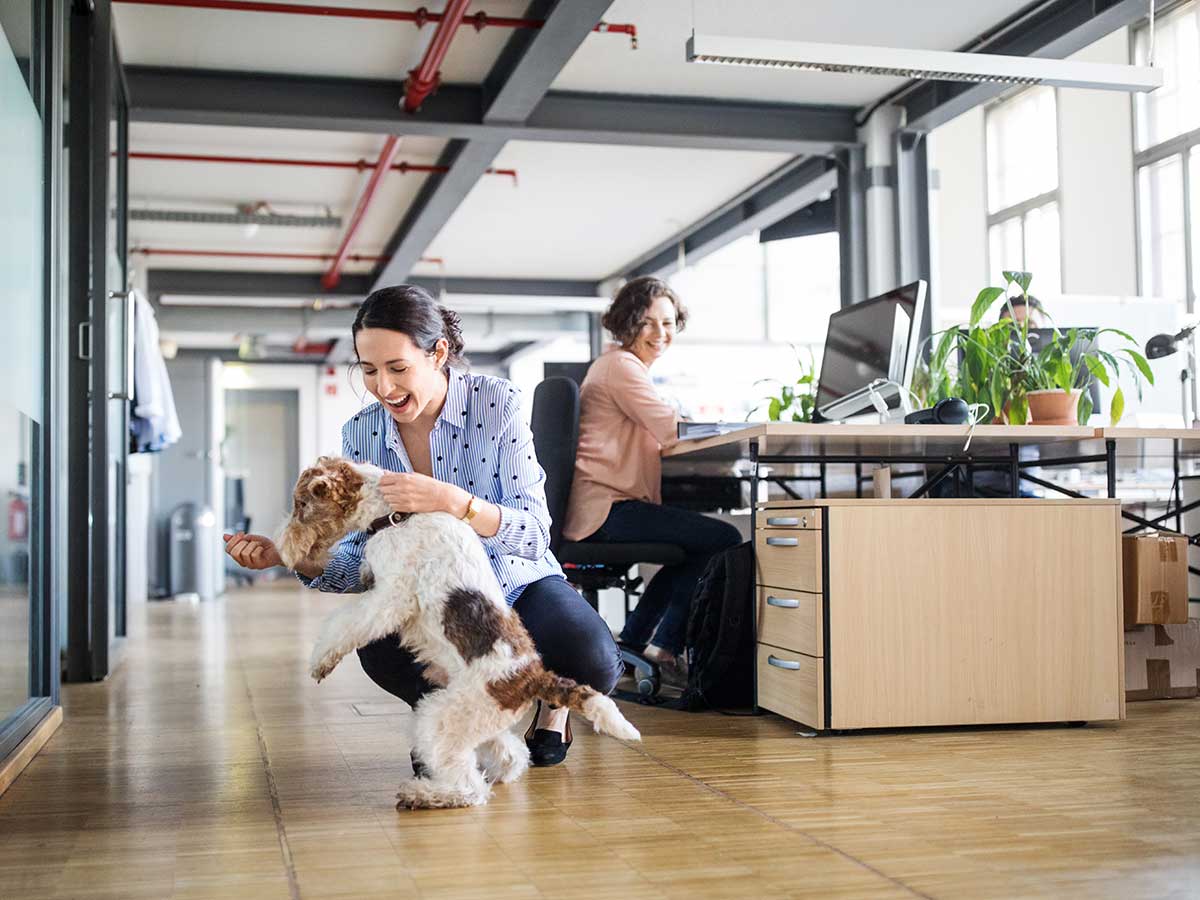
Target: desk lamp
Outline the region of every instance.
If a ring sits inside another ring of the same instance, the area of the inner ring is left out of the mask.
[[[1184,427],[1200,428],[1200,420],[1198,416],[1196,359],[1193,335],[1197,326],[1193,324],[1183,328],[1174,335],[1162,334],[1155,335],[1145,344],[1145,354],[1150,359],[1158,359],[1172,355],[1178,351],[1182,345],[1186,353],[1186,362],[1180,373],[1182,411]]]

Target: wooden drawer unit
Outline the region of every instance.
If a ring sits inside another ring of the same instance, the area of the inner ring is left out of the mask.
[[[1115,501],[1009,499],[1005,500],[860,499],[815,500],[811,507],[784,501],[755,510],[757,705],[819,731],[1014,723],[1103,721],[1124,718],[1120,534],[1120,505]]]
[[[821,659],[765,644],[759,643],[757,649],[757,693],[759,706],[798,722],[820,729],[825,728],[824,709],[824,670]]]
[[[817,508],[798,508],[794,509],[774,509],[760,511],[758,518],[758,527],[763,528],[783,528],[807,530],[820,530],[822,526],[822,511]]]
[[[759,586],[757,590],[757,640],[764,643],[816,657],[823,657],[822,595],[769,587]]]
[[[756,548],[757,584],[819,594],[823,588],[822,554],[821,550],[822,532],[818,530],[763,528],[756,531]]]

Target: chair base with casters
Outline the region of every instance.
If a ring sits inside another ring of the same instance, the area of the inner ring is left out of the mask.
[[[683,549],[673,544],[641,543],[565,542],[559,548],[558,557],[568,581],[577,588],[592,607],[598,610],[599,590],[618,587],[623,592],[626,617],[630,611],[630,598],[640,595],[641,577],[630,577],[629,572],[633,566],[642,563],[661,565],[671,565],[683,562],[686,557]],[[618,643],[623,662],[632,669],[639,694],[646,697],[656,697],[661,687],[661,677],[658,665],[633,648]]]

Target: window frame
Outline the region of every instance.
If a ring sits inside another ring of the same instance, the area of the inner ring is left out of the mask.
[[[1135,208],[1136,267],[1139,296],[1149,296],[1146,289],[1146,274],[1143,264],[1142,226],[1145,213],[1140,185],[1142,169],[1177,156],[1181,165],[1181,201],[1183,206],[1185,311],[1189,316],[1197,310],[1197,272],[1200,260],[1195,258],[1195,229],[1200,223],[1193,221],[1191,181],[1192,149],[1200,146],[1200,127],[1174,136],[1140,150],[1136,150],[1140,124],[1137,102],[1130,104],[1131,129],[1135,150],[1133,158],[1133,181]],[[1159,24],[1165,15],[1177,15],[1189,10],[1200,18],[1200,2],[1184,2],[1159,13]],[[1130,59],[1136,59],[1139,35],[1149,28],[1149,21],[1145,20],[1129,30],[1129,47]]]
[[[1015,219],[1019,220],[1021,237],[1021,269],[1027,271],[1026,218],[1029,213],[1053,203],[1057,205],[1059,218],[1058,236],[1059,276],[1058,293],[1064,293],[1065,272],[1063,254],[1061,178],[1062,165],[1060,132],[1060,107],[1057,88],[1043,88],[1052,92],[1054,100],[1055,142],[1055,185],[1053,189],[1011,204],[994,212],[990,212],[991,173],[989,163],[990,157],[987,138],[988,130],[988,120],[995,112],[1027,91],[1038,88],[1024,88],[987,105],[984,112],[984,207],[986,215],[986,239],[987,279],[991,278],[994,265],[991,246],[991,234],[994,227]]]

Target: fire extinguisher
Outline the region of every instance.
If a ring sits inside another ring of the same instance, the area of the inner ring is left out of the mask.
[[[8,538],[10,542],[16,542],[25,541],[28,536],[29,519],[28,512],[28,505],[25,499],[19,495],[13,495],[8,508]]]

